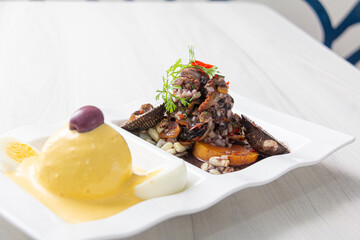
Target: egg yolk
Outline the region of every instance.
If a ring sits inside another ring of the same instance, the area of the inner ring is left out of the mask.
[[[34,156],[38,156],[38,153],[30,146],[26,144],[17,142],[13,142],[13,143],[8,144],[5,149],[5,151],[8,157],[19,163],[20,163],[25,159]]]

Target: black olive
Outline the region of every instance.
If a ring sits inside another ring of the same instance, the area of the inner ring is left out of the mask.
[[[76,111],[72,116],[70,120],[69,126],[70,130],[75,130],[80,133],[88,132],[96,128],[104,123],[104,117],[102,111],[96,107],[92,106],[84,106]]]

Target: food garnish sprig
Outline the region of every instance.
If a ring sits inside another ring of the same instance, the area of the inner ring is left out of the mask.
[[[181,98],[175,95],[174,94],[174,90],[183,88],[179,85],[174,85],[174,81],[179,78],[182,70],[189,67],[196,67],[204,71],[208,75],[210,79],[214,77],[219,72],[217,67],[213,65],[207,64],[197,60],[195,60],[194,47],[189,45],[189,62],[186,64],[182,63],[182,59],[178,59],[175,64],[170,67],[166,72],[166,75],[162,77],[163,81],[163,89],[155,91],[158,93],[155,100],[159,100],[160,96],[161,96],[165,104],[165,107],[168,112],[172,113],[177,107],[175,103],[175,99],[179,100],[184,107],[188,106],[192,100],[188,98]]]

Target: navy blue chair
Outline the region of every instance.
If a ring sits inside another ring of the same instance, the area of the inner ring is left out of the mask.
[[[324,39],[323,41],[326,46],[330,48],[332,47],[332,43],[347,29],[351,26],[360,23],[360,0],[357,3],[349,13],[336,28],[333,26],[324,6],[317,0],[305,0],[313,9],[317,15],[322,25],[323,30],[324,34]],[[360,46],[356,51],[346,58],[350,63],[355,64],[360,61]],[[360,38],[359,43],[360,45]]]

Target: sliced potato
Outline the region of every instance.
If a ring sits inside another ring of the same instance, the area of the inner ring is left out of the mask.
[[[256,161],[259,155],[258,153],[254,151],[251,147],[244,145],[234,145],[230,148],[227,147],[213,146],[209,144],[201,142],[196,142],[194,146],[193,151],[194,156],[200,160],[204,161],[208,161],[211,157],[216,156],[228,155],[228,159],[230,160],[230,166],[239,166],[252,163]]]

